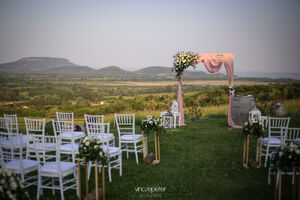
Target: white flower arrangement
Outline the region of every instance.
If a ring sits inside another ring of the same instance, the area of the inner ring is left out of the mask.
[[[174,61],[172,71],[173,69],[176,73],[176,77],[179,79],[180,74],[187,68],[190,66],[191,66],[195,67],[193,66],[197,63],[198,57],[199,59],[198,55],[194,54],[191,52],[183,53],[185,52],[179,52],[173,57],[175,58]]]
[[[162,119],[160,118],[156,119],[152,116],[148,115],[145,119],[143,119],[141,123],[141,128],[143,132],[144,130],[144,133],[148,135],[149,134],[155,132],[159,134],[163,132],[164,131],[163,122],[162,124]]]
[[[92,137],[87,136],[80,140],[80,142],[79,151],[77,157],[82,158],[86,161],[94,161],[96,160],[102,163],[102,164],[106,164],[107,162],[107,156],[110,156],[104,152],[101,146],[101,141],[97,140],[96,138],[92,138]]]
[[[29,196],[25,188],[21,182],[19,178],[17,178],[16,174],[4,169],[1,169],[0,167],[0,199],[15,200],[19,199],[23,199],[25,200],[29,199]]]
[[[271,163],[273,164],[273,168],[277,169],[278,168],[282,169],[287,168],[296,167],[300,167],[300,150],[298,146],[292,143],[286,144],[288,143],[284,144],[283,144],[279,150],[275,153],[273,155],[271,159]]]

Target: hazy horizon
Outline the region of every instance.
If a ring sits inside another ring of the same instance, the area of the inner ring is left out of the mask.
[[[170,0],[162,1],[137,1],[101,1],[90,0],[86,1],[68,0],[60,1],[56,0],[48,1],[30,0],[26,1],[0,0],[0,63],[12,62],[24,57],[58,57],[65,58],[76,64],[98,69],[108,66],[117,66],[128,71],[132,71],[151,66],[157,66],[172,67],[173,56],[179,51],[192,51],[196,53],[233,53],[235,57],[235,72],[272,73],[300,73],[298,58],[300,54],[300,1],[294,0],[258,0],[246,1],[230,0],[224,1],[220,0],[200,1],[189,0],[185,1]],[[203,64],[199,64],[197,68],[205,71]]]

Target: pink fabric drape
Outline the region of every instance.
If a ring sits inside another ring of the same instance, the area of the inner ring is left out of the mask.
[[[179,77],[178,84],[177,99],[178,105],[178,109],[180,113],[181,117],[179,124],[180,126],[184,126],[185,125],[184,122],[184,115],[183,104],[182,95],[182,91],[181,86],[182,88],[182,83],[183,73],[181,73]]]
[[[224,64],[226,71],[229,84],[232,84],[234,75],[234,58],[233,54],[229,53],[219,55],[217,54],[198,54],[199,58],[196,64],[200,63],[198,62],[203,62],[205,67],[209,73],[215,73],[217,72],[221,69],[222,65],[223,64]],[[182,97],[181,84],[182,86],[181,80],[182,82],[182,73],[179,79],[178,91],[178,95],[177,102],[178,100],[179,111],[181,114],[181,120],[180,124],[184,124],[184,118]],[[241,127],[235,124],[232,119],[231,108],[232,106],[233,94],[234,95],[232,91],[229,98],[228,117],[228,123],[231,127],[236,128],[241,128]]]

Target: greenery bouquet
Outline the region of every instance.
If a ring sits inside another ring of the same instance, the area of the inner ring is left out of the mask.
[[[180,75],[186,68],[188,68],[189,66],[193,66],[197,63],[198,55],[194,54],[191,52],[183,53],[185,52],[179,52],[173,57],[175,58],[174,61],[172,70],[176,72],[176,76],[178,80]]]
[[[160,134],[165,131],[164,127],[163,126],[162,119],[160,118],[156,119],[152,116],[148,115],[145,119],[142,120],[141,125],[141,130],[147,135],[148,135],[154,132],[158,134]]]
[[[271,162],[273,165],[273,169],[283,169],[296,167],[300,167],[300,150],[298,146],[292,143],[288,143],[290,144],[285,144],[273,154],[271,158]]]
[[[107,164],[107,156],[109,156],[108,154],[104,152],[101,146],[101,141],[98,140],[94,138],[87,136],[80,140],[80,142],[79,151],[77,156],[80,158],[83,158],[86,162],[90,161],[94,161],[96,160],[102,163],[103,164]]]
[[[19,178],[17,178],[16,174],[11,172],[4,169],[0,169],[0,199],[3,200],[11,200],[20,199],[25,200],[30,199],[28,194],[25,189],[22,183]]]
[[[250,135],[263,136],[264,128],[264,127],[261,121],[247,121],[243,127],[242,130],[243,134],[248,135],[248,134]]]

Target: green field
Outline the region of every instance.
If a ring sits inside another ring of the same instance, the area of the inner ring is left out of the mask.
[[[128,160],[123,153],[123,176],[120,178],[118,170],[112,170],[112,182],[108,183],[108,176],[106,173],[106,198],[112,200],[159,199],[169,199],[176,200],[181,199],[210,200],[214,199],[219,200],[250,200],[254,199],[259,200],[273,199],[273,181],[271,185],[267,184],[267,168],[253,169],[245,169],[242,165],[242,146],[243,138],[240,129],[234,129],[227,126],[227,117],[220,117],[216,116],[208,119],[195,122],[188,123],[187,126],[174,129],[169,129],[165,134],[161,136],[161,163],[158,165],[146,165],[141,163],[137,166],[133,153]],[[135,189],[139,187],[147,188],[148,187],[161,187],[165,188],[165,192],[139,192]],[[289,177],[283,177],[287,181],[283,189],[283,196],[289,199],[291,190],[291,182]],[[51,190],[45,190],[41,199],[60,199],[59,192],[53,197]],[[300,117],[293,117],[291,121],[291,127],[300,127]],[[250,153],[250,157],[254,158],[255,146],[255,138],[252,138],[250,145],[251,149]],[[76,199],[75,191],[67,191],[65,194],[66,199]],[[34,200],[36,193],[36,186],[28,189]],[[89,185],[90,189],[95,187],[94,180],[90,178]],[[153,139],[150,142],[150,152],[154,152]],[[112,129],[112,132],[116,133],[116,129]],[[142,162],[141,154],[140,156],[140,162]],[[92,177],[94,177],[93,171],[92,169]],[[101,179],[98,184],[101,185]]]

